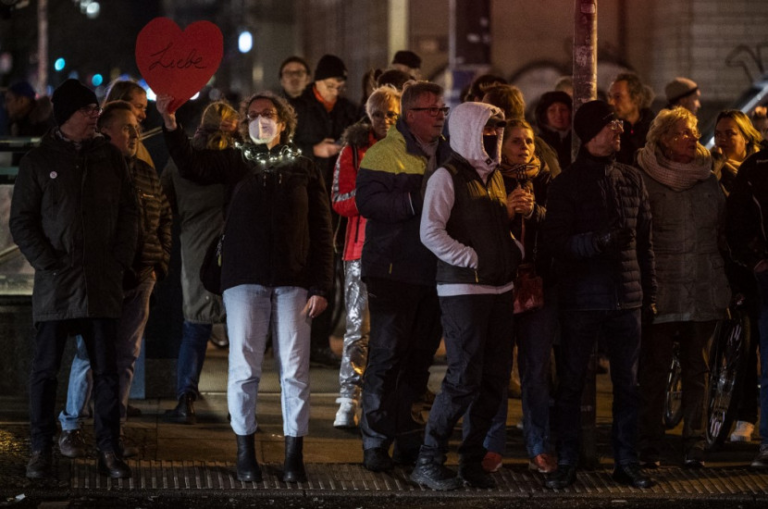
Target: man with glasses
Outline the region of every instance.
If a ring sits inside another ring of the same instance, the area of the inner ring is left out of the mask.
[[[136,198],[123,155],[103,137],[96,135],[99,108],[96,94],[76,80],[68,79],[52,94],[54,116],[59,127],[48,132],[39,145],[22,159],[13,194],[10,227],[13,239],[35,270],[33,297],[33,318],[36,328],[36,345],[30,381],[31,456],[25,473],[29,479],[52,477],[52,448],[56,425],[54,410],[56,399],[56,379],[67,336],[81,334],[92,366],[95,429],[99,453],[98,466],[100,473],[115,478],[126,478],[132,475],[119,450],[119,391],[115,348],[118,320],[122,312],[123,294],[123,274],[134,260],[137,231]]]
[[[429,369],[442,334],[436,284],[437,258],[420,242],[419,231],[426,180],[450,154],[451,150],[442,133],[448,108],[444,104],[442,86],[427,82],[408,82],[402,96],[400,117],[384,138],[366,151],[357,179],[356,206],[366,221],[366,238],[362,253],[362,277],[367,286],[369,296],[370,328],[368,363],[363,380],[361,429],[363,438],[364,466],[374,472],[392,470],[395,461],[404,464],[414,464],[422,441],[421,428],[411,417],[411,406],[425,391],[429,377]],[[388,450],[394,441],[395,446],[392,458]]]
[[[548,193],[547,214],[542,231],[544,244],[554,257],[561,315],[561,363],[554,418],[557,428],[558,471],[547,475],[545,487],[559,490],[574,483],[579,456],[581,400],[589,360],[596,340],[601,335],[606,338],[605,347],[610,363],[614,397],[612,439],[615,464],[613,478],[617,483],[643,488],[652,487],[653,481],[641,472],[636,450],[639,403],[637,376],[642,315],[645,322],[652,321],[655,311],[656,288],[654,258],[651,241],[651,213],[645,186],[638,170],[616,162],[614,158],[620,147],[622,125],[608,104],[602,101],[591,101],[580,107],[574,118],[574,129],[582,143],[578,157],[568,170],[553,180]]]
[[[301,96],[307,86],[310,82],[310,69],[308,64],[303,58],[296,56],[290,56],[281,63],[279,74],[280,84],[282,88],[282,95],[293,105],[294,101]]]
[[[298,121],[294,141],[304,155],[313,159],[322,173],[328,193],[332,188],[333,172],[337,157],[341,149],[341,137],[346,128],[356,122],[358,118],[356,106],[342,95],[347,80],[347,70],[342,60],[335,55],[324,55],[318,62],[314,75],[315,80],[293,104],[296,111]],[[329,337],[333,331],[334,299],[330,298],[326,311],[313,321],[311,340],[310,360],[315,366],[339,369],[341,359],[329,348]],[[336,231],[344,231],[346,227],[334,211],[331,217]],[[337,255],[336,267],[341,268],[340,245],[335,251]]]
[[[127,418],[127,408],[134,372],[134,367],[140,353],[144,331],[149,315],[149,301],[156,282],[167,274],[170,259],[171,243],[172,213],[156,172],[149,164],[137,157],[140,133],[139,121],[131,104],[125,101],[113,101],[106,104],[97,124],[98,129],[123,155],[127,163],[140,211],[139,233],[136,254],[130,267],[124,271],[122,313],[117,327],[116,354],[120,397],[119,402],[121,429]],[[77,351],[70,372],[66,406],[59,416],[62,431],[58,441],[60,451],[63,456],[74,458],[86,455],[86,446],[80,430],[83,421],[88,411],[92,389],[91,365],[83,336],[76,337]],[[127,446],[120,444],[124,458],[138,455],[137,447]]]

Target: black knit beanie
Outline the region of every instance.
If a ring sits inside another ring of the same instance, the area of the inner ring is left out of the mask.
[[[52,97],[53,108],[55,120],[59,126],[63,125],[76,111],[84,107],[94,104],[98,105],[98,100],[94,92],[75,79],[68,79],[54,90]]]
[[[604,127],[617,118],[613,110],[609,104],[604,101],[598,100],[593,100],[582,105],[576,112],[574,119],[574,130],[579,137],[582,144],[585,144],[595,137]]]
[[[342,60],[336,56],[328,54],[322,56],[318,63],[314,74],[315,76],[314,80],[318,81],[330,78],[338,78],[343,80],[347,80],[347,70]]]

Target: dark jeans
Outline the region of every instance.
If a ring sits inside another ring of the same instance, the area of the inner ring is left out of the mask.
[[[195,323],[184,320],[183,326],[182,339],[177,362],[177,398],[181,398],[186,393],[192,394],[196,399],[199,395],[198,385],[205,358],[207,345],[212,333],[213,324]]]
[[[510,375],[514,337],[513,291],[500,294],[486,294],[440,297],[448,367],[441,389],[433,405],[426,428],[423,451],[441,459],[447,451],[449,439],[458,420],[463,416],[463,440],[459,450],[462,462],[481,462],[485,453],[483,442],[504,396]]]
[[[596,340],[602,333],[607,340],[605,345],[611,368],[610,372],[613,386],[613,406],[612,445],[616,465],[623,465],[637,462],[636,446],[639,399],[637,384],[637,372],[640,343],[640,309],[608,311],[564,311],[560,312],[561,326],[561,370],[555,409],[555,418],[558,434],[557,444],[558,462],[562,465],[576,465],[579,458],[581,401],[589,360]]]
[[[435,286],[418,285],[378,278],[367,278],[365,282],[368,289],[371,327],[368,362],[363,378],[361,430],[364,450],[376,447],[388,447],[398,435],[417,447],[421,441],[421,436],[412,437],[420,428],[411,416],[411,406],[425,391],[429,378],[429,370],[441,338],[440,309]]]
[[[523,428],[528,456],[532,458],[540,454],[551,452],[550,440],[551,368],[550,362],[553,346],[557,333],[557,296],[555,288],[547,287],[544,292],[545,298],[544,308],[516,315],[514,320],[515,340],[518,347],[518,365],[520,373],[522,394]],[[505,387],[504,395],[484,444],[487,450],[503,455],[505,451],[506,439],[506,423],[508,411],[508,388]]]
[[[55,405],[57,386],[57,376],[66,342],[68,337],[80,334],[85,344],[92,369],[93,383],[94,421],[97,444],[100,450],[104,452],[115,451],[120,430],[119,409],[119,392],[115,346],[117,334],[117,319],[83,318],[79,319],[41,322],[37,323],[36,346],[30,381],[30,411],[32,450],[46,450],[51,448],[56,430]]]
[[[713,332],[717,321],[695,322],[689,321],[655,324],[643,331],[639,372],[641,399],[639,438],[639,448],[644,460],[653,461],[658,460],[663,447],[665,429],[662,418],[664,408],[669,370],[672,358],[673,342],[679,340],[682,383],[682,409],[684,424],[682,435],[684,452],[695,447],[703,448],[705,444],[705,398],[708,364],[707,343]]]

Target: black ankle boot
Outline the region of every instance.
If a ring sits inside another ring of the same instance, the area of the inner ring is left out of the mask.
[[[283,481],[287,483],[303,482],[307,482],[306,474],[303,462],[303,437],[297,437],[285,436],[285,457]]]
[[[246,482],[262,482],[262,474],[255,456],[255,434],[249,435],[236,435],[237,441],[237,476],[238,480]]]

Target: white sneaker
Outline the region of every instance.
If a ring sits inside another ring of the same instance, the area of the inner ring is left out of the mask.
[[[337,412],[333,426],[337,428],[355,428],[358,424],[358,419],[357,412],[358,404],[356,400],[351,398],[339,398],[335,401],[340,405]]]
[[[746,421],[737,421],[736,426],[733,432],[731,433],[729,438],[731,442],[748,442],[752,440],[752,436],[755,427],[754,424],[750,423]]]

